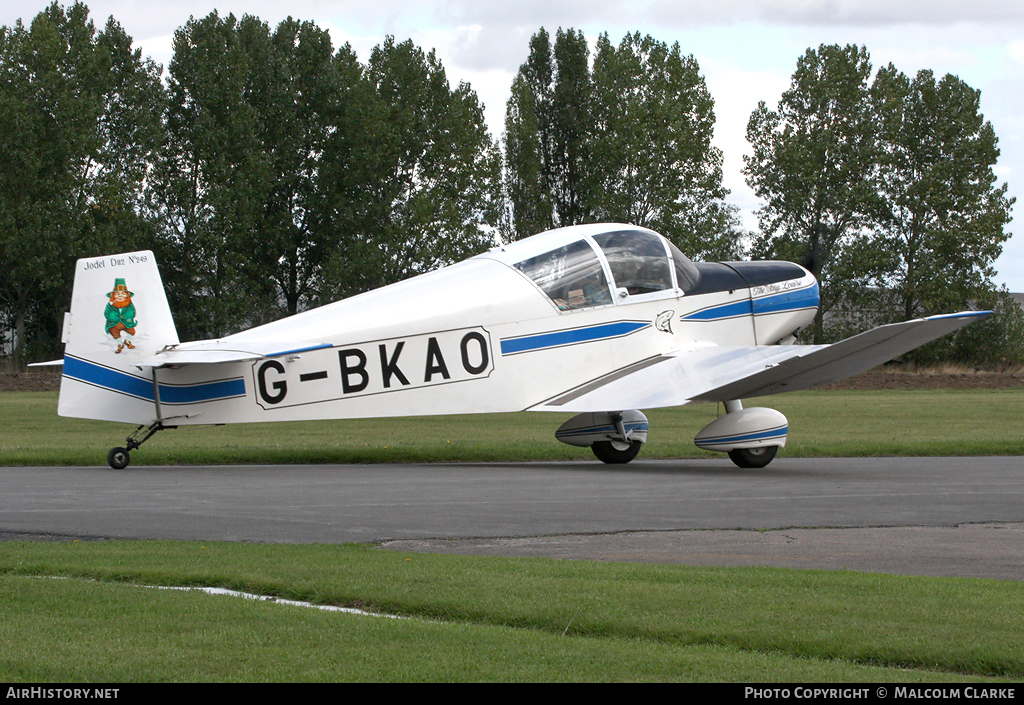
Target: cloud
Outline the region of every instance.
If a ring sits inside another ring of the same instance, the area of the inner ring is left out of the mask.
[[[985,22],[994,20],[1024,22],[1024,6],[1012,0],[989,0],[985,2],[966,3],[961,0],[912,0],[901,2],[889,0],[723,0],[710,6],[703,6],[703,15],[706,21],[757,21],[773,24],[822,26],[876,26],[896,24],[914,24],[941,25],[966,22]],[[660,0],[653,11],[661,12],[674,7],[677,16],[679,4]]]
[[[1014,41],[1007,46],[1008,53],[1013,60],[1024,65],[1024,41]]]
[[[437,2],[435,18],[455,24],[476,24],[519,28],[527,17],[531,26],[584,28],[595,23],[618,24],[631,20],[634,24],[681,28],[718,24],[757,22],[777,25],[842,26],[878,26],[892,24],[915,24],[938,25],[987,22],[1024,24],[1024,6],[1017,0],[982,0],[968,3],[961,0],[906,0],[900,3],[889,0],[721,0],[711,3],[706,0],[532,0],[513,3],[472,0],[450,0]]]

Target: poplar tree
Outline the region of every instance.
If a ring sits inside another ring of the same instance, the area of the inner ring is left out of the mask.
[[[164,227],[160,256],[164,280],[182,339],[219,337],[262,319],[270,288],[266,279],[251,280],[242,278],[242,267],[257,248],[261,212],[270,185],[271,161],[260,140],[261,117],[247,94],[255,60],[242,39],[243,34],[263,34],[264,26],[254,17],[246,16],[240,21],[232,15],[222,18],[215,12],[201,19],[192,18],[175,33],[168,78],[169,104],[166,116],[167,139],[161,154],[158,176],[159,213]]]
[[[327,32],[312,23],[287,18],[274,29],[254,16],[221,18],[215,11],[202,19],[192,19],[175,35],[175,53],[170,68],[166,142],[159,171],[159,210],[165,226],[162,255],[171,299],[186,337],[215,337],[299,311],[320,302],[324,267],[341,242],[337,212],[351,213],[357,206],[351,202],[340,203],[338,194],[353,190],[351,174],[369,171],[356,162],[353,140],[369,145],[374,137],[363,126],[374,119],[366,107],[363,70],[347,44],[335,52]]]
[[[554,45],[547,31],[543,28],[531,38],[529,57],[519,70],[507,108],[505,140],[505,179],[510,200],[511,236],[516,239],[535,234],[542,230],[588,222],[594,194],[594,170],[590,160],[592,155],[591,108],[592,88],[589,66],[589,51],[583,32],[558,29]]]
[[[596,172],[593,161],[592,121],[593,117],[593,90],[589,67],[589,51],[585,37],[581,31],[558,29],[553,53],[555,73],[550,113],[551,125],[550,151],[551,188],[556,218],[559,225],[568,225],[587,222],[593,213]]]
[[[504,139],[504,165],[505,213],[502,223],[502,234],[504,239],[513,240],[550,229],[553,225],[553,207],[550,194],[546,187],[545,165],[542,134],[540,130],[537,99],[524,75],[517,75],[513,82],[507,108]]]
[[[340,177],[346,185],[337,209],[341,240],[327,268],[323,299],[333,299],[389,284],[460,260],[484,250],[493,242],[489,232],[497,223],[500,204],[500,156],[486,129],[482,105],[468,83],[452,88],[434,51],[427,53],[408,40],[399,44],[390,36],[372,51],[364,73],[369,91],[358,139],[342,149],[355,169]]]
[[[616,48],[605,33],[598,40],[593,73],[593,133],[592,162],[596,184],[591,212],[599,220],[630,223],[654,229],[669,238],[687,255],[700,259],[731,259],[737,255],[736,211],[723,204],[727,191],[722,184],[722,152],[711,144],[715,120],[714,103],[693,56],[683,56],[678,43],[671,46],[636,32],[626,36]]]
[[[714,125],[714,106],[695,58],[650,37],[630,33],[616,48],[605,33],[598,40],[592,68],[589,64],[587,42],[580,31],[558,29],[553,46],[543,28],[530,41],[530,55],[517,74],[507,108],[505,135],[505,184],[509,200],[506,230],[520,238],[544,229],[597,221],[619,221],[657,229],[688,253],[699,258],[735,258],[738,254],[738,220],[734,210],[723,203],[728,191],[722,186],[722,153],[711,145]]]
[[[326,162],[338,156],[330,150],[333,135],[340,131],[351,135],[354,119],[351,104],[358,94],[362,71],[351,48],[346,45],[335,52],[328,32],[312,23],[286,18],[271,33],[266,25],[245,24],[242,40],[252,60],[245,98],[259,116],[257,138],[268,163],[269,179],[257,216],[258,247],[248,249],[240,270],[248,278],[261,278],[273,284],[272,298],[282,305],[272,313],[290,315],[313,304],[324,263],[338,245],[339,237],[331,223],[332,198],[340,184],[325,171]]]
[[[35,340],[32,357],[54,357],[60,354],[59,338],[63,313],[69,306],[74,260],[111,249],[147,247],[151,241],[151,226],[144,216],[144,185],[159,141],[162,100],[160,68],[131,48],[132,40],[112,17],[98,32],[85,5],[76,2],[66,9],[54,1],[25,27],[20,20],[12,27],[0,27],[0,265],[5,273],[0,282],[0,307],[13,328],[15,366],[24,362],[27,338]]]
[[[798,60],[790,88],[783,94],[774,112],[762,101],[750,117],[746,133],[753,155],[744,156],[746,181],[765,205],[757,212],[762,236],[755,246],[756,257],[790,259],[806,266],[821,282],[821,303],[814,324],[814,342],[824,341],[823,319],[841,297],[840,283],[854,274],[836,265],[844,259],[844,250],[852,245],[863,228],[869,225],[877,194],[872,181],[878,158],[877,136],[868,91],[872,68],[864,47],[823,45],[816,50],[810,49]]]

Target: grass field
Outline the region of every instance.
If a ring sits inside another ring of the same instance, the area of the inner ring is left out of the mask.
[[[159,433],[131,456],[134,464],[458,462],[590,459],[590,451],[556,442],[553,431],[570,415],[543,413],[520,413],[385,419],[231,425],[218,427],[188,427]],[[790,423],[789,441],[779,456],[949,455],[1024,455],[1024,391],[1023,387],[997,390],[815,391],[780,395],[747,402],[747,406],[766,405],[784,412]],[[9,392],[0,394],[0,465],[103,465],[109,448],[122,444],[133,426],[57,417],[55,392]],[[647,411],[652,430],[640,458],[723,457],[696,449],[691,439],[723,410],[711,404]]]
[[[275,545],[180,542],[8,542],[0,543],[0,682],[419,681],[969,682],[1024,679],[1024,585],[1020,582],[756,568],[703,568],[539,559],[475,558],[384,551],[371,546]],[[466,461],[587,458],[590,451],[560,445],[552,436],[562,417],[548,414],[505,415],[188,428],[161,433],[133,455],[133,463]],[[754,403],[779,408],[791,421],[786,455],[1024,454],[1024,389],[891,392],[809,392],[770,398]],[[56,418],[54,393],[0,393],[0,464],[103,464],[108,447],[122,442],[128,426]],[[650,412],[651,438],[641,457],[691,457],[703,454],[692,445],[693,435],[718,413],[713,405]],[[140,587],[152,585],[221,587],[321,604],[352,606],[407,617],[400,620],[332,613],[265,602]]]
[[[847,572],[704,568],[536,559],[474,558],[383,551],[363,546],[296,546],[152,541],[73,543],[0,542],[0,681],[119,682],[191,681],[483,681],[926,682],[1020,680],[1024,675],[1024,586],[1017,582],[969,579],[912,578]],[[140,585],[211,585],[317,603],[353,606],[413,618],[400,620],[342,614],[220,596],[146,589]]]

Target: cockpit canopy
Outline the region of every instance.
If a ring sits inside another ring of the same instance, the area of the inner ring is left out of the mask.
[[[622,229],[594,233],[537,255],[515,262],[513,266],[540,287],[561,310],[592,307],[613,303],[613,291],[623,298],[660,294],[675,295],[677,291],[688,292],[699,284],[700,274],[696,266],[668,241],[653,232],[637,229]]]
[[[587,240],[580,240],[519,262],[513,265],[542,289],[560,309],[581,308],[611,303],[611,295],[608,280],[603,267],[596,253]]]

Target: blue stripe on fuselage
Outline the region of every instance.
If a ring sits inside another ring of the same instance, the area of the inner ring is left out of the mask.
[[[752,305],[750,299],[744,299],[744,300],[712,307],[681,316],[681,320],[706,321],[719,320],[729,318],[733,318],[752,314]]]
[[[150,401],[155,401],[152,381],[85,360],[66,355],[64,360],[63,375],[104,389]],[[243,377],[186,385],[175,385],[159,384],[160,403],[165,404],[182,404],[207,402],[236,397],[245,396],[245,387]]]
[[[812,286],[779,293],[753,300],[753,309],[756,314],[776,313],[815,307],[819,306],[819,291],[817,281]]]
[[[627,335],[651,326],[650,322],[634,321],[620,321],[616,322],[559,331],[555,331],[533,335],[501,340],[501,354],[506,355],[595,341],[609,339]]]
[[[817,282],[810,286],[752,299],[746,299],[710,307],[680,316],[681,321],[714,321],[756,314],[772,314],[816,307],[819,303],[819,290]]]

